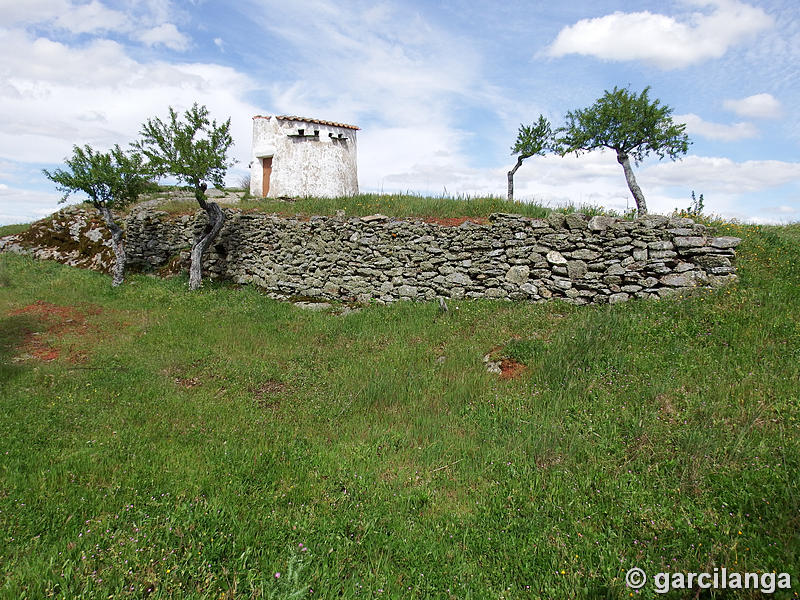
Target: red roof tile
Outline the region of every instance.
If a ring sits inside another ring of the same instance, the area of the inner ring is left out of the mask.
[[[281,115],[279,116],[275,116],[276,119],[283,120],[295,121],[325,125],[356,130],[360,129],[358,126],[347,124],[323,120],[307,118],[289,115]],[[268,119],[272,117],[268,116],[265,116],[257,115],[252,118],[263,118]]]

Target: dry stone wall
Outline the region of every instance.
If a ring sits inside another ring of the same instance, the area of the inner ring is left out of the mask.
[[[450,298],[496,298],[537,301],[558,298],[577,304],[620,302],[632,298],[660,297],[699,287],[719,287],[735,280],[735,248],[741,240],[731,237],[716,237],[703,225],[688,219],[652,215],[632,221],[600,216],[552,213],[546,220],[506,214],[492,214],[487,225],[468,221],[456,227],[418,221],[394,219],[378,215],[349,218],[334,216],[305,219],[243,213],[226,208],[227,222],[207,257],[204,272],[213,277],[261,286],[277,297],[303,297],[351,301]],[[126,220],[126,247],[130,267],[152,271],[170,265],[185,263],[190,245],[205,225],[204,212],[193,216],[172,216],[154,209],[135,210]]]

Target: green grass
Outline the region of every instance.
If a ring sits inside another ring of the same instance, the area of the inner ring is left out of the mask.
[[[310,312],[267,299],[256,289],[213,284],[189,294],[185,280],[134,276],[116,290],[102,274],[0,254],[0,537],[1,598],[629,598],[623,575],[633,565],[648,571],[791,571],[796,591],[800,585],[800,226],[773,228],[729,225],[720,233],[742,236],[737,286],[670,301],[639,301],[600,307],[455,300],[444,315],[433,302],[374,306],[346,315]],[[508,381],[487,373],[481,357],[495,350],[527,364],[524,374]],[[638,597],[657,598],[649,584]]]
[[[25,224],[18,224],[6,225],[0,226],[0,237],[8,236],[17,234],[27,230],[31,226],[30,222]]]
[[[431,217],[436,218],[485,217],[498,212],[513,213],[535,218],[544,218],[554,209],[532,202],[510,202],[504,198],[494,196],[482,197],[430,197],[408,194],[361,194],[353,196],[336,198],[300,198],[289,201],[259,198],[243,194],[242,201],[235,207],[243,210],[294,216],[333,215],[340,211],[349,216],[363,216],[379,213],[394,217]],[[188,199],[167,201],[158,208],[173,213],[191,213],[198,210],[196,202]],[[556,209],[563,212],[574,212],[578,210],[590,215],[614,213],[592,205],[578,206],[571,205]]]

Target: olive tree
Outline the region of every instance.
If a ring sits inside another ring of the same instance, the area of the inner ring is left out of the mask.
[[[684,132],[686,124],[674,123],[671,117],[672,109],[656,100],[650,100],[648,86],[639,94],[615,87],[612,91],[608,91],[589,108],[572,111],[566,114],[564,127],[559,128],[557,140],[558,151],[563,155],[572,152],[579,153],[605,148],[613,150],[619,163],[623,168],[628,186],[636,202],[638,215],[647,214],[647,205],[643,194],[635,178],[630,162],[632,157],[636,165],[652,152],[661,159],[667,156],[673,160],[688,152],[689,137]]]
[[[541,114],[536,123],[528,126],[520,125],[516,141],[511,150],[512,155],[517,155],[516,165],[508,173],[508,200],[513,200],[514,192],[514,176],[524,160],[535,155],[543,155],[553,147],[553,133],[551,123]]]
[[[141,139],[134,145],[148,158],[148,166],[157,176],[169,175],[192,188],[195,198],[208,217],[208,222],[202,234],[192,247],[189,286],[193,290],[199,288],[202,282],[202,257],[219,233],[225,223],[225,216],[217,203],[208,201],[206,194],[209,182],[218,188],[223,188],[226,170],[236,162],[228,158],[227,154],[233,142],[230,132],[230,118],[219,126],[215,120],[210,120],[207,108],[196,103],[181,116],[170,106],[167,122],[155,117],[146,121],[141,130]]]
[[[127,153],[121,150],[117,144],[109,153],[97,152],[87,145],[82,148],[76,145],[73,149],[73,156],[65,159],[66,169],[59,168],[53,171],[43,170],[45,176],[57,184],[57,189],[65,194],[60,202],[65,202],[72,193],[82,192],[88,196],[85,202],[91,204],[100,212],[111,234],[112,247],[115,255],[115,262],[112,272],[112,286],[118,286],[123,282],[126,257],[123,240],[124,232],[116,222],[112,211],[121,209],[134,202],[149,187],[149,180],[143,169],[142,156],[135,152]]]

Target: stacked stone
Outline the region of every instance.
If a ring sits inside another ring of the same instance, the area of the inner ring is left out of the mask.
[[[401,220],[375,215],[360,218],[318,217],[305,220],[263,215],[233,213],[229,219],[214,252],[209,255],[207,268],[216,276],[261,286],[280,296],[363,301],[374,299],[384,302],[406,299],[481,297],[539,301],[557,297],[576,304],[618,302],[632,298],[660,297],[700,287],[719,287],[735,279],[733,261],[738,238],[709,236],[705,226],[688,219],[652,215],[635,221],[599,216],[591,218],[579,213],[567,214],[553,213],[545,220],[498,213],[490,217],[490,226],[466,222],[457,228],[416,221]],[[202,219],[192,225],[195,231],[202,230]]]
[[[556,298],[576,304],[621,302],[633,298],[661,297],[702,287],[720,287],[736,279],[734,261],[739,238],[713,236],[705,226],[690,219],[651,215],[632,221],[603,216],[553,213],[544,220],[506,214],[492,214],[487,225],[467,221],[455,228],[421,221],[393,219],[384,216],[288,218],[261,214],[246,214],[226,209],[227,221],[219,237],[206,256],[205,269],[210,276],[259,285],[275,296],[386,302],[446,298],[493,298],[540,301]],[[146,207],[132,212],[126,221],[126,247],[130,266],[146,269],[160,268],[179,257],[185,264],[190,247],[205,227],[205,213],[176,217]]]
[[[11,252],[29,255],[41,260],[53,260],[72,266],[106,272],[110,272],[114,259],[109,232],[96,210],[89,208],[82,204],[67,207],[31,225],[29,229],[19,234],[0,238],[0,251]]]
[[[135,269],[146,270],[163,266],[183,250],[191,246],[193,237],[193,224],[198,220],[196,216],[184,215],[172,218],[167,212],[146,208],[139,208],[132,211],[125,220],[125,241],[127,264]]]

